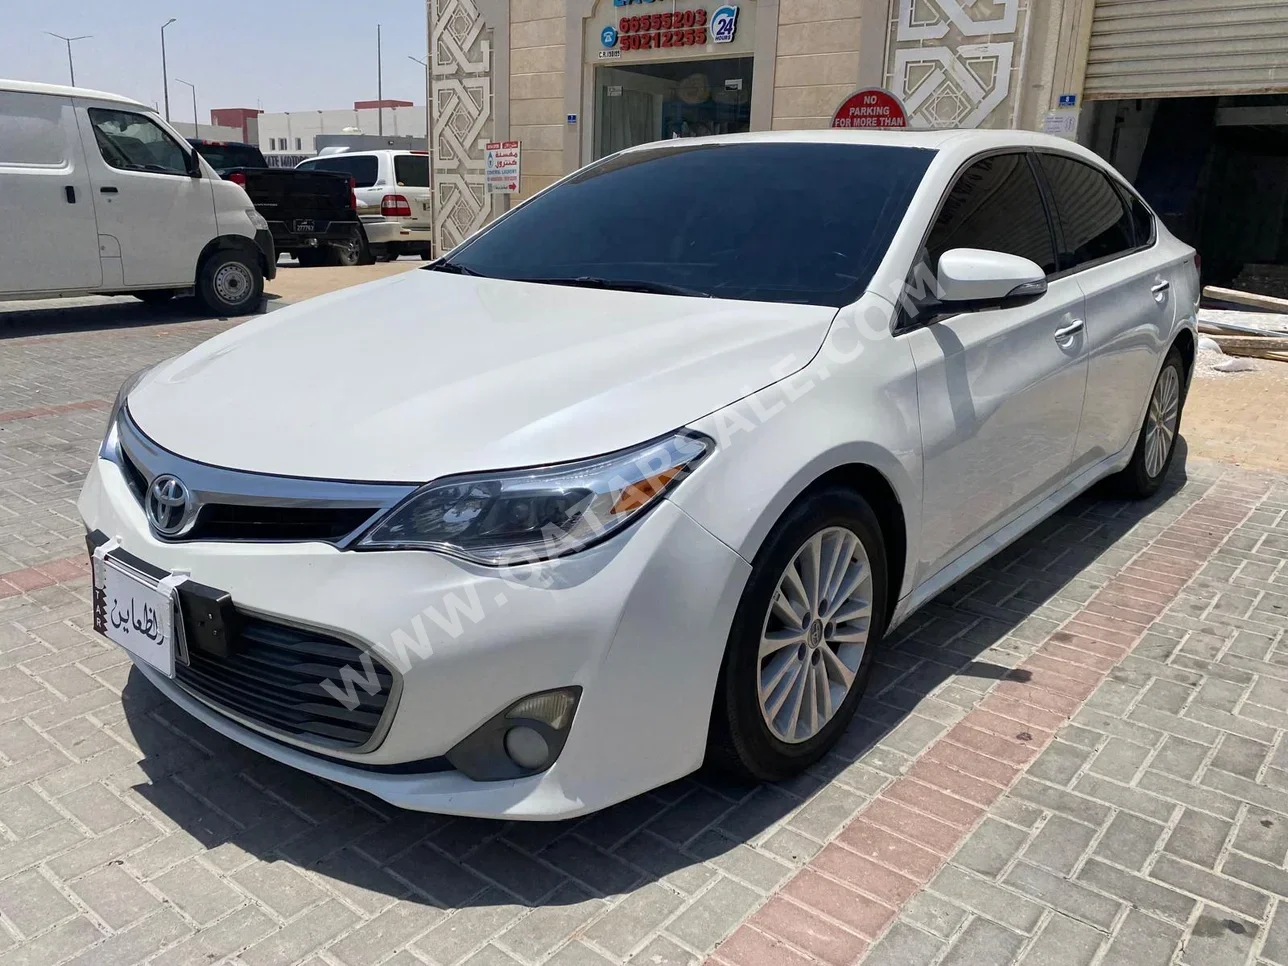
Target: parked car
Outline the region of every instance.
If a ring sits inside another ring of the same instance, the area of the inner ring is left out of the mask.
[[[354,181],[358,210],[367,227],[374,253],[393,258],[403,255],[418,255],[427,260],[432,258],[432,207],[428,156],[427,152],[383,149],[370,151],[346,151],[324,155],[301,162],[296,170],[337,172],[349,175]],[[389,228],[383,230],[380,221]]]
[[[1100,479],[1132,498],[1156,493],[1170,468],[1196,351],[1197,260],[1117,173],[1084,148],[1043,135],[1004,131],[882,132],[811,131],[655,142],[601,160],[526,201],[425,269],[283,309],[129,379],[78,504],[92,544],[97,629],[129,650],[139,671],[169,698],[219,732],[274,759],[415,809],[516,819],[554,819],[593,811],[681,777],[707,760],[757,780],[785,779],[818,760],[850,724],[884,637],[922,605]],[[622,198],[640,201],[623,233]]]
[[[259,149],[252,144],[201,139],[187,139],[220,176],[242,186],[268,223],[278,252],[289,254],[305,266],[332,264],[355,265],[371,259],[358,210],[351,179],[342,174],[270,167]]]
[[[39,298],[93,294],[131,294],[149,303],[160,303],[182,293],[195,292],[207,309],[218,314],[242,314],[260,306],[264,280],[274,278],[276,258],[269,227],[240,186],[223,180],[150,107],[118,95],[85,89],[0,79],[0,299]]]

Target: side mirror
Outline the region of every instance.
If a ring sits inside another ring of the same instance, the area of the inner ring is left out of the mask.
[[[187,171],[190,178],[198,179],[203,177],[198,153],[195,150],[185,153]]]
[[[946,311],[975,311],[1012,307],[1027,303],[1045,294],[1047,290],[1046,274],[1041,267],[1029,259],[999,252],[973,249],[956,249],[946,252],[940,259],[937,277],[938,289],[937,296]]]

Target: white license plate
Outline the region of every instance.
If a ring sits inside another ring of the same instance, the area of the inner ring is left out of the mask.
[[[109,559],[100,565],[104,568],[104,606],[95,612],[95,629],[139,659],[169,677],[175,676],[174,605],[172,592],[168,588],[161,590],[126,571]]]

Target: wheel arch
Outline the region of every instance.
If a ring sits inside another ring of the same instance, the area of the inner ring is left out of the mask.
[[[1197,354],[1197,341],[1193,330],[1188,327],[1184,327],[1178,332],[1173,341],[1171,347],[1177,350],[1181,355],[1185,368],[1186,384],[1189,380],[1193,373]]]
[[[195,279],[199,281],[203,267],[209,258],[218,251],[231,250],[241,251],[252,256],[261,270],[261,274],[267,279],[269,275],[268,266],[263,252],[255,243],[253,239],[243,235],[229,234],[218,236],[210,240],[202,250],[197,261]]]

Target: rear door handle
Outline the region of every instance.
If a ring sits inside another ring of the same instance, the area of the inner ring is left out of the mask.
[[[113,186],[103,186],[99,188],[100,193],[107,194],[115,194],[119,193],[117,187]]]
[[[68,184],[65,188],[65,194],[67,202],[71,204],[76,204],[76,195],[74,186]]]
[[[1154,285],[1151,290],[1155,299],[1161,302],[1170,290],[1171,286],[1170,282],[1163,280]]]
[[[1057,330],[1054,334],[1055,341],[1062,347],[1068,348],[1073,342],[1075,338],[1085,330],[1085,322],[1081,320],[1076,320],[1068,325]]]

